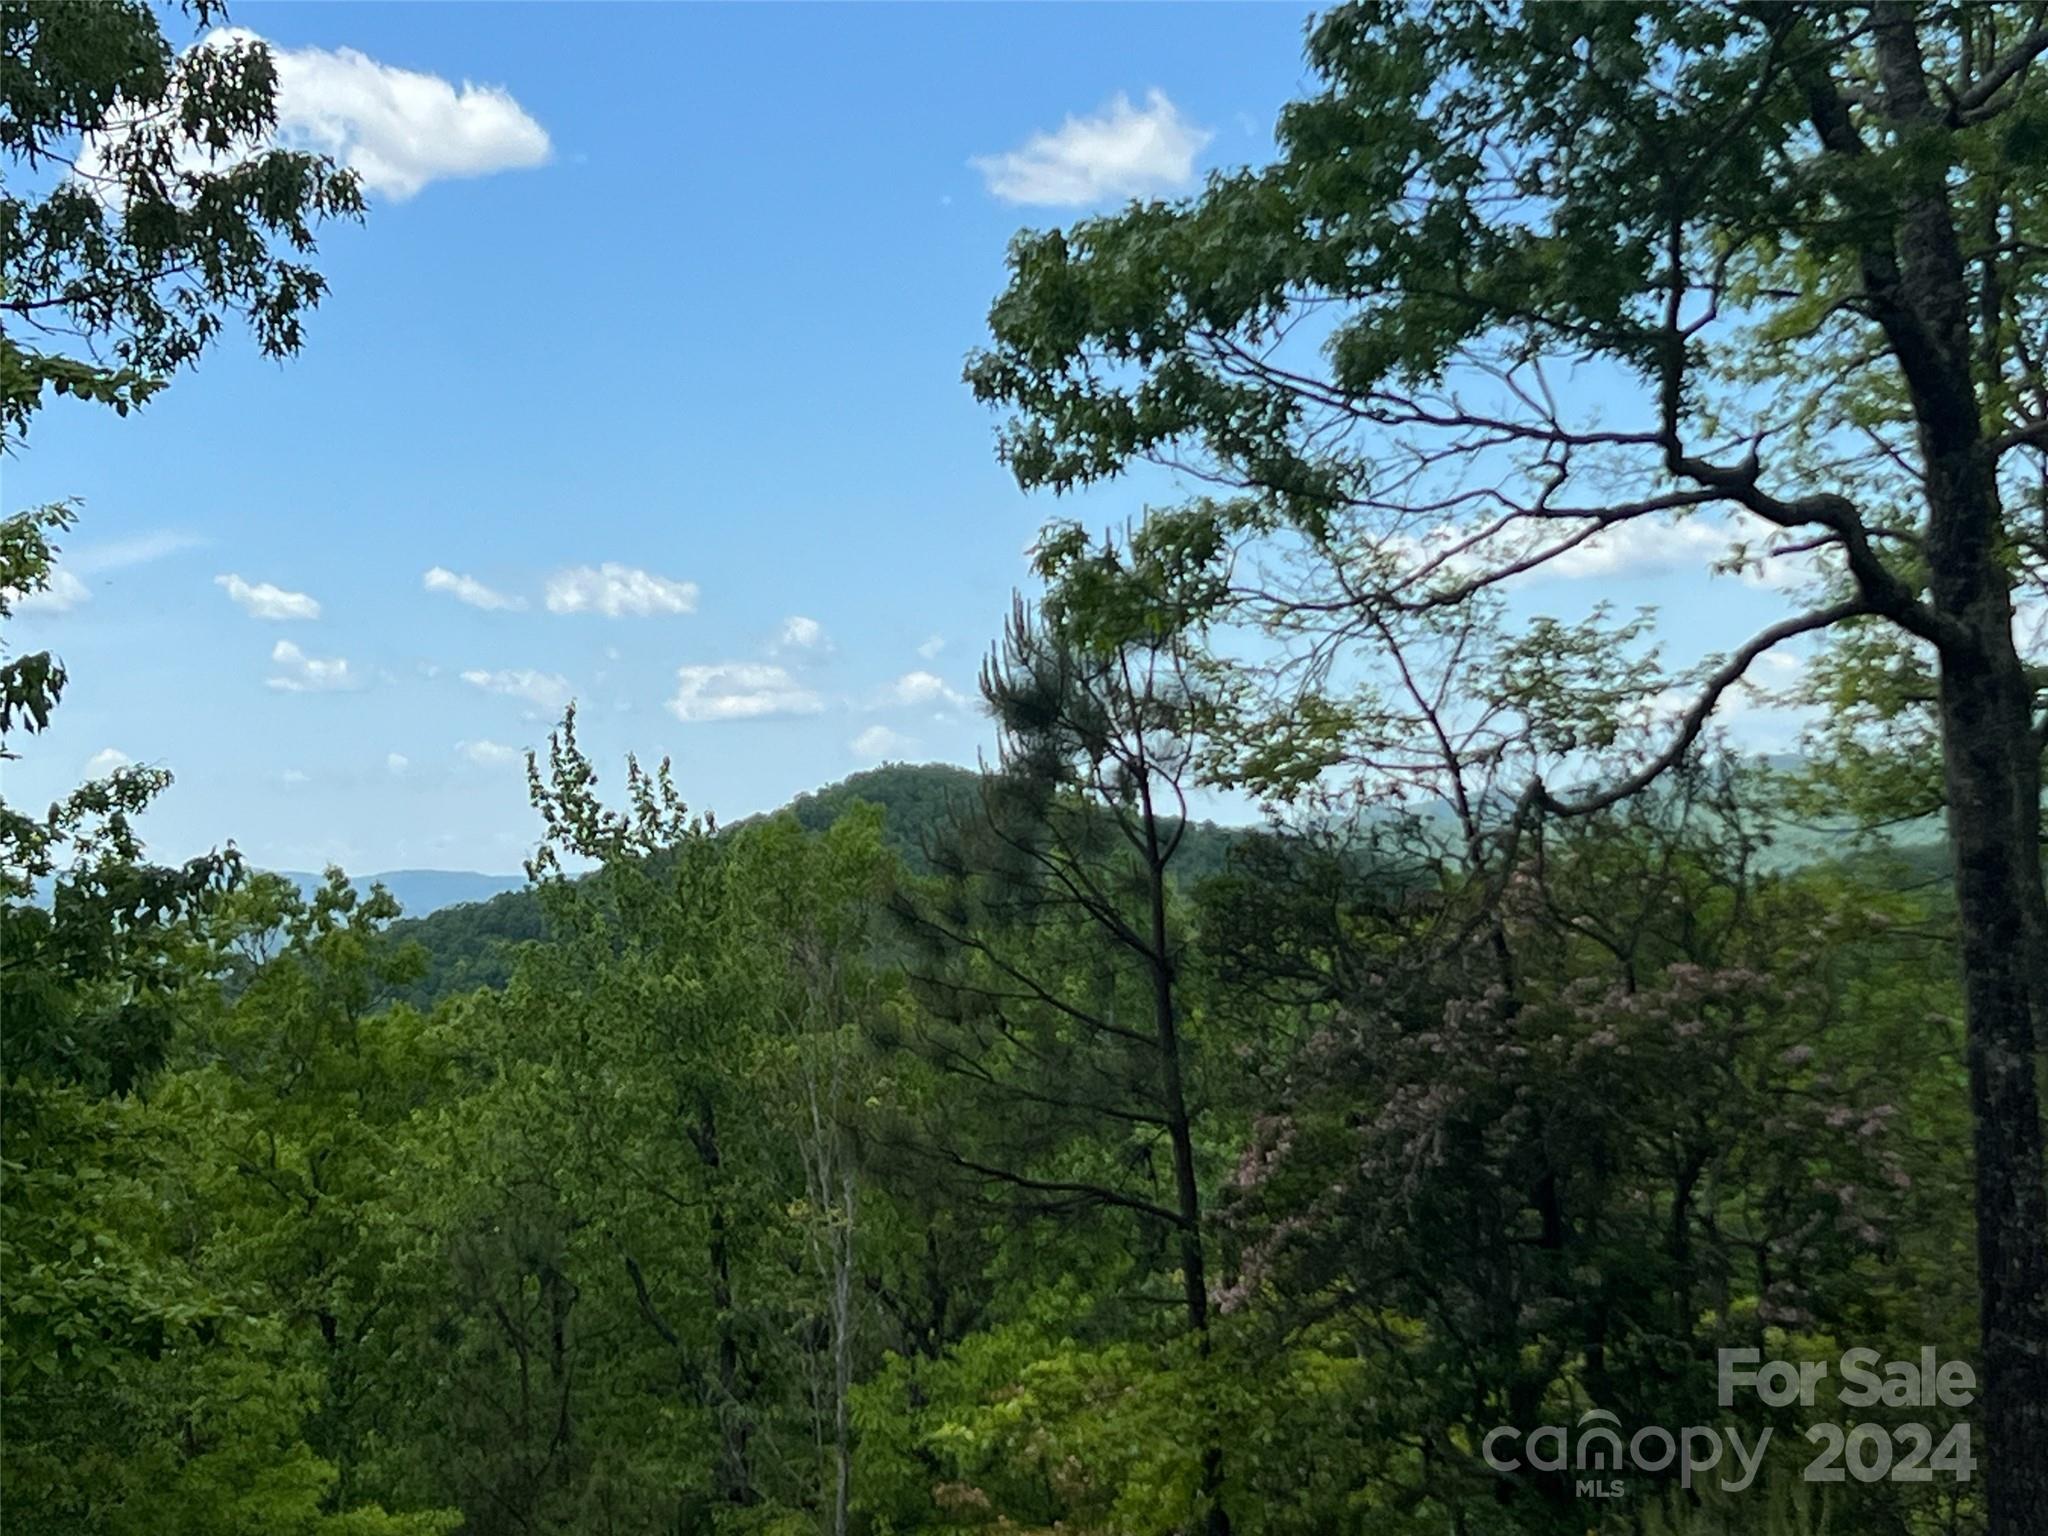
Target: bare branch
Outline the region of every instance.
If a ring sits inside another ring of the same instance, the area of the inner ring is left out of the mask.
[[[1601,811],[1641,791],[1682,759],[1706,726],[1721,697],[1742,678],[1751,664],[1761,655],[1783,641],[1874,611],[1867,603],[1858,598],[1804,614],[1764,629],[1741,647],[1707,681],[1701,693],[1680,719],[1678,732],[1666,749],[1635,773],[1608,788],[1575,800],[1560,800],[1545,787],[1540,778],[1533,781],[1524,800],[1549,813],[1564,816],[1581,816]]]

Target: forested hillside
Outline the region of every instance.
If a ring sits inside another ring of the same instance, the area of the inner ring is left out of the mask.
[[[544,903],[532,889],[434,908],[424,917],[403,917],[390,928],[393,940],[418,944],[424,969],[391,989],[390,996],[425,1008],[445,996],[483,986],[502,987],[514,973],[519,945],[548,937]],[[881,838],[891,854],[913,873],[930,873],[930,851],[963,813],[972,814],[980,798],[974,773],[947,764],[894,764],[866,771],[797,798],[781,812],[809,832],[823,832],[858,806],[870,806],[881,812]],[[1939,902],[1947,882],[1947,853],[1939,842],[1856,837],[1846,823],[1817,828],[1790,823],[1760,807],[1754,812],[1752,830],[1764,832],[1763,861],[1787,869],[1846,860],[1876,886],[1921,888]],[[1171,871],[1177,883],[1193,883],[1225,873],[1231,848],[1257,835],[1256,830],[1191,821]],[[1777,773],[1798,772],[1803,765],[1789,759],[1757,769]],[[311,896],[310,878],[291,877]],[[392,891],[404,910],[404,892]],[[726,828],[728,835],[749,822]]]
[[[311,892],[220,851],[163,864],[142,835],[170,773],[119,760],[47,807],[0,806],[0,1520],[9,1536],[1793,1536],[2044,1536],[2048,1531],[2048,1191],[2039,1093],[2048,1020],[2048,895],[2041,873],[2048,611],[2048,38],[2038,6],[1358,5],[1319,14],[1267,164],[1216,171],[1198,191],[1018,235],[967,385],[1002,417],[998,452],[1025,489],[1059,492],[1160,468],[1175,497],[1117,533],[1054,520],[978,679],[994,748],[981,770],[893,764],[728,826],[663,761],[597,754],[566,704],[530,774],[531,887],[416,919],[335,869]],[[358,174],[274,131],[279,71],[263,43],[231,33],[186,50],[152,5],[34,0],[6,11],[2,426],[18,454],[53,401],[126,418],[241,326],[284,359],[323,292],[317,237],[364,210]],[[1646,613],[1548,617],[1515,583],[1606,538],[1706,525],[1714,564],[1792,610],[1728,652],[1669,661]],[[78,507],[55,502],[0,523],[0,757],[39,749],[72,681],[56,650],[16,650],[16,616],[57,587]],[[1798,716],[1801,753],[1760,763],[1735,736],[1767,678]],[[722,730],[754,706],[685,667],[671,719]],[[1222,788],[1262,808],[1255,829],[1195,821],[1190,800]],[[97,192],[57,176],[85,132],[104,149]],[[827,711],[776,662],[725,666]]]
[[[365,896],[373,885],[383,885],[406,912],[422,917],[447,907],[485,901],[523,886],[523,877],[485,874],[472,871],[428,869],[402,869],[352,877],[352,882]],[[325,883],[325,877],[306,871],[277,871],[309,898]]]
[[[890,853],[912,871],[929,872],[929,851],[958,816],[978,803],[978,777],[968,770],[945,764],[893,764],[865,771],[795,799],[781,812],[807,831],[822,832],[858,806],[870,806],[881,812],[881,836]],[[393,938],[417,943],[425,954],[425,970],[392,994],[422,1007],[456,991],[504,984],[513,972],[518,945],[547,936],[544,904],[534,891],[502,893],[485,901],[454,905],[393,925]],[[1221,871],[1233,832],[1198,821],[1190,825],[1176,866],[1181,879],[1195,879]],[[729,835],[749,823],[741,821],[723,830]]]

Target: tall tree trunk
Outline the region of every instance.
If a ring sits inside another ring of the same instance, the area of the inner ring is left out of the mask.
[[[850,1401],[853,1368],[853,1330],[852,1287],[857,1263],[858,1181],[841,1119],[845,1064],[839,1009],[845,988],[832,958],[820,955],[821,946],[811,941],[799,947],[807,1005],[792,1022],[807,1122],[797,1135],[813,1217],[807,1243],[827,1291],[831,1394],[832,1494],[827,1529],[830,1536],[848,1536],[852,1479]],[[809,1056],[819,1033],[829,1042],[829,1071],[821,1084],[819,1064]]]
[[[858,1187],[853,1173],[849,1169],[841,1174],[840,1197],[843,1225],[835,1240],[832,1307],[834,1391],[834,1427],[835,1478],[831,1528],[834,1536],[848,1536],[852,1479],[850,1401],[853,1372],[853,1333],[852,1288],[856,1261],[855,1245]]]
[[[1994,456],[1983,438],[1961,327],[1961,264],[1948,225],[1925,213],[1908,221],[1903,243],[1906,294],[1929,324],[1899,349],[1919,422],[1928,509],[1929,597],[1946,626],[1937,647],[1947,826],[1955,876],[1973,1137],[1983,1395],[1982,1416],[1990,1536],[2048,1536],[2048,1184],[2039,1083],[2038,1027],[2048,1013],[2041,946],[2048,941],[2048,897],[2042,888],[2040,747],[2031,720],[2032,691],[2013,636],[2014,618],[2001,546],[2003,522]]]
[[[717,1414],[721,1428],[721,1461],[715,1476],[720,1499],[729,1504],[747,1506],[757,1501],[749,1463],[751,1420],[744,1401],[738,1331],[734,1308],[730,1235],[725,1194],[722,1188],[722,1159],[714,1107],[708,1102],[700,1104],[698,1120],[691,1133],[711,1186],[707,1249],[716,1331]]]
[[[2003,635],[1987,635],[1982,657],[1944,657],[1940,687],[1949,834],[1955,869],[1973,1123],[1983,1391],[1981,1402],[1990,1536],[2039,1536],[2048,1530],[2048,1186],[2045,1182],[2035,1014],[2048,1002],[2032,996],[2040,939],[2039,756],[2028,716],[2028,694],[2007,623]]]
[[[1173,1157],[1177,1208],[1180,1219],[1179,1243],[1186,1313],[1204,1363],[1210,1355],[1206,1270],[1201,1221],[1201,1201],[1192,1140],[1191,1116],[1187,1106],[1167,914],[1166,869],[1159,848],[1156,821],[1148,792],[1144,798],[1146,836],[1148,844],[1149,913],[1155,1032],[1161,1063],[1163,1105]],[[1203,1453],[1201,1488],[1205,1506],[1205,1536],[1230,1536],[1231,1524],[1221,1495],[1223,1452],[1212,1415],[1210,1440]]]
[[[2040,747],[2031,727],[2031,690],[2014,641],[1996,453],[1987,439],[1972,361],[1971,293],[1950,181],[1955,148],[1901,163],[1906,183],[1889,249],[1866,248],[1863,283],[1899,365],[1915,418],[1928,508],[1926,548],[1931,606],[1944,622],[1937,644],[1948,831],[1955,872],[1973,1131],[1986,1486],[1990,1536],[2048,1536],[2048,1170],[2044,1170],[2036,1027],[2048,1010],[2037,947],[2048,940],[2040,849]],[[1931,92],[1920,36],[1925,8],[1884,0],[1870,11],[1884,112],[1902,142],[1928,142],[1948,121]]]

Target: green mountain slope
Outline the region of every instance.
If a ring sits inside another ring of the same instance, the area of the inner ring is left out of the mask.
[[[482,899],[447,905],[393,925],[394,937],[421,943],[430,961],[424,977],[399,995],[423,1008],[441,997],[483,986],[500,986],[509,978],[519,944],[547,937],[540,903],[530,888],[520,888]],[[886,764],[797,797],[782,809],[808,831],[822,831],[857,803],[875,804],[884,811],[884,838],[912,870],[925,867],[925,850],[956,807],[972,804],[979,775],[955,764]],[[1880,879],[1915,886],[1944,883],[1948,870],[1946,848],[1937,840],[1903,839],[1891,846],[1864,846],[1821,831],[1791,827],[1780,829],[1765,861],[1772,868],[1787,868],[1835,859],[1876,870]],[[1182,878],[1194,882],[1222,872],[1231,848],[1252,830],[1198,822],[1191,826],[1175,865]]]
[[[531,889],[518,889],[483,900],[447,906],[393,925],[394,938],[419,942],[427,952],[430,967],[420,981],[399,993],[407,1000],[425,1007],[438,998],[482,986],[502,985],[509,977],[519,944],[547,936],[540,904]],[[979,775],[953,764],[886,764],[797,797],[784,810],[809,831],[822,831],[858,802],[877,805],[884,811],[884,838],[912,869],[924,867],[924,850],[955,807],[972,803]],[[1242,830],[1195,823],[1178,858],[1185,877],[1198,879],[1221,870],[1229,848]]]
[[[352,877],[350,883],[360,893],[367,893],[373,885],[383,885],[406,911],[422,917],[448,907],[465,903],[481,903],[497,895],[522,888],[526,883],[523,875],[498,875],[466,870],[402,869]],[[275,872],[294,882],[307,896],[325,884],[325,876],[314,872],[285,870]]]

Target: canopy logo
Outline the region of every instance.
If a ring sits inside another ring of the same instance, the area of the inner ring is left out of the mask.
[[[1581,1415],[1574,1430],[1562,1425],[1543,1425],[1524,1435],[1512,1426],[1495,1427],[1482,1441],[1482,1454],[1488,1465],[1504,1473],[1525,1467],[1542,1472],[1583,1472],[1597,1475],[1578,1480],[1578,1493],[1595,1497],[1614,1497],[1626,1492],[1625,1472],[1664,1473],[1677,1462],[1682,1487],[1690,1489],[1697,1478],[1721,1466],[1726,1455],[1729,1465],[1718,1481],[1723,1490],[1735,1492],[1751,1486],[1773,1433],[1768,1426],[1760,1430],[1753,1446],[1743,1444],[1740,1429],[1690,1426],[1676,1433],[1657,1425],[1639,1429],[1624,1442],[1617,1414],[1597,1407]]]
[[[1545,1424],[1526,1432],[1510,1425],[1494,1428],[1482,1439],[1482,1459],[1497,1472],[1572,1473],[1577,1496],[1609,1499],[1627,1493],[1629,1473],[1664,1475],[1675,1466],[1681,1487],[1689,1489],[1711,1477],[1722,1491],[1739,1494],[1753,1486],[1775,1432],[1766,1424],[1747,1442],[1739,1426],[1642,1427],[1626,1437],[1617,1414],[1598,1407],[1581,1415],[1575,1425]],[[1848,1409],[1966,1408],[1976,1397],[1976,1377],[1969,1363],[1943,1359],[1927,1346],[1916,1360],[1885,1360],[1876,1349],[1852,1348],[1834,1362],[1767,1360],[1754,1348],[1721,1350],[1718,1357],[1718,1404],[1730,1409],[1747,1392],[1768,1408],[1814,1407],[1821,1381],[1839,1378],[1836,1406]],[[1803,1438],[1817,1449],[1800,1474],[1807,1482],[1929,1482],[1942,1475],[1967,1483],[1975,1471],[1968,1420],[1932,1427],[1923,1422],[1819,1422],[1807,1427]]]

